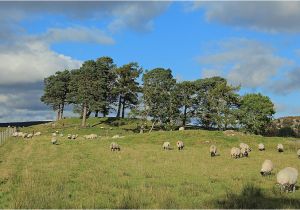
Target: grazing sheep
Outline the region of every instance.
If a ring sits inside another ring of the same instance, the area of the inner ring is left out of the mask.
[[[89,135],[85,135],[84,138],[87,139],[96,139],[98,137],[97,134],[91,134]]]
[[[298,148],[297,153],[298,158],[300,158],[300,148],[299,150]]]
[[[267,159],[267,160],[264,161],[262,165],[261,171],[260,172],[262,176],[270,175],[272,170],[273,170],[274,167],[272,161]]]
[[[177,144],[176,142],[178,149],[179,150],[183,150],[184,147],[184,143],[181,141],[177,141]]]
[[[51,142],[53,144],[57,144],[57,140],[56,137],[52,137]]]
[[[33,134],[31,133],[27,135],[27,138],[32,138],[33,136]]]
[[[287,167],[278,172],[277,177],[277,183],[281,186],[281,190],[287,191],[290,192],[290,191],[295,192],[295,186],[297,181],[298,175],[298,170],[294,168],[290,167]]]
[[[18,132],[14,132],[12,135],[12,137],[18,137]]]
[[[261,151],[265,150],[265,148],[264,144],[260,143],[259,145],[258,143],[258,147],[259,151]]]
[[[68,134],[67,137],[68,139],[72,139],[72,135],[70,134]]]
[[[185,127],[181,127],[180,126],[179,131],[184,131],[185,129]]]
[[[252,149],[249,147],[250,146],[244,143],[240,143],[239,147],[240,145],[240,149],[243,149],[244,148],[248,153],[251,152]]]
[[[117,151],[115,150],[120,151],[120,145],[116,144],[118,143],[112,142],[110,146],[111,151]]]
[[[114,135],[112,138],[114,139],[119,138],[120,138],[120,135]]]
[[[18,132],[18,137],[23,137],[23,132]]]
[[[78,134],[74,134],[73,136],[72,134],[72,139],[75,140],[78,136]]]
[[[241,153],[239,148],[235,147],[234,146],[231,150],[231,157],[235,158],[239,158],[240,157],[240,153]]]
[[[56,137],[58,135],[56,133],[52,133],[52,137]]]
[[[171,149],[170,144],[170,142],[164,142],[162,147],[163,147],[164,150],[167,150]]]
[[[283,152],[284,150],[284,148],[282,144],[278,144],[277,147],[278,152]]]
[[[37,132],[33,135],[36,136],[40,136],[41,134],[41,132]]]
[[[248,153],[249,154],[247,149],[243,147],[240,151],[241,156],[244,157],[248,157]]]
[[[22,133],[22,138],[27,138],[28,134],[29,133]]]
[[[211,155],[211,157],[217,156],[216,155],[217,151],[217,147],[215,145],[211,145],[209,150]]]

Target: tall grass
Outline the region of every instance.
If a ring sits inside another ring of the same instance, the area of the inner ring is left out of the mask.
[[[258,136],[225,136],[222,132],[214,131],[189,131],[157,132],[141,134],[137,134],[132,131],[136,126],[136,122],[132,123],[127,122],[119,127],[104,123],[85,129],[75,128],[79,122],[73,119],[65,122],[64,127],[58,125],[54,128],[49,125],[35,126],[24,130],[43,130],[43,135],[27,141],[17,138],[13,138],[0,148],[0,208],[300,208],[299,200],[300,196],[299,188],[295,193],[280,193],[276,185],[276,174],[282,167],[291,166],[300,169],[300,161],[296,156],[296,150],[300,145],[293,138],[266,138]],[[74,141],[67,140],[65,136],[58,139],[60,145],[52,145],[50,141],[51,132],[57,129],[65,134],[69,132],[83,134],[97,133],[103,137],[96,140],[85,140],[81,138]],[[239,145],[240,141],[247,143],[254,148],[249,157],[235,160],[230,158],[230,147]],[[262,177],[259,173],[261,165],[265,159],[271,159],[275,165],[275,169],[271,177]],[[208,150],[212,143],[217,145],[221,155],[211,159]],[[108,147],[112,141],[117,141],[121,146],[121,152],[111,152]],[[164,141],[170,141],[175,150],[163,151],[161,146]],[[186,146],[182,152],[174,148],[177,140],[183,140]],[[283,143],[286,149],[282,154],[276,153],[276,146],[279,142]],[[266,151],[259,152],[256,145],[262,141],[266,146]],[[110,139],[115,134],[125,135],[120,139]],[[102,134],[108,130],[107,135]]]

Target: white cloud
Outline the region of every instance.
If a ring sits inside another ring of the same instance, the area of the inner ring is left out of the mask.
[[[52,74],[59,70],[78,68],[82,62],[78,60],[75,60],[70,57],[60,54],[50,50],[48,45],[42,42],[38,41],[21,40],[20,42],[14,45],[2,47],[0,51],[0,85],[6,84],[27,83],[31,83],[43,80],[43,78]]]
[[[216,22],[228,25],[239,27],[244,27],[270,32],[300,32],[300,1],[232,1],[224,1],[222,2],[207,2],[195,3],[193,8],[205,8],[205,15],[207,20],[212,22]]]
[[[226,41],[222,42],[217,46],[219,52],[209,55],[204,55],[199,58],[199,62],[202,64],[211,66],[219,71],[234,85],[240,85],[240,84],[244,87],[254,88],[266,85],[270,80],[273,77],[277,74],[279,69],[285,65],[289,65],[292,62],[275,54],[275,50],[269,46],[260,42],[246,39],[231,39]],[[211,73],[208,69],[203,72],[207,75],[208,74],[217,73],[214,69]]]

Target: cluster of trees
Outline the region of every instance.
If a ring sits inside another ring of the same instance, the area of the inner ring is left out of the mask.
[[[273,104],[269,98],[260,94],[247,94],[241,97],[238,93],[240,87],[229,85],[225,78],[218,77],[206,78],[193,81],[185,81],[179,82],[174,78],[170,69],[156,68],[145,72],[137,63],[131,63],[118,67],[114,63],[112,58],[108,57],[101,57],[96,60],[91,60],[84,62],[80,68],[75,70],[58,72],[44,79],[44,94],[41,98],[41,101],[50,106],[57,112],[57,120],[61,119],[63,116],[64,107],[69,104],[73,105],[74,111],[79,113],[82,118],[82,126],[86,126],[86,120],[93,112],[97,118],[99,113],[106,117],[109,113],[115,112],[117,118],[125,118],[125,111],[130,113],[127,116],[139,118],[146,120],[152,119],[153,125],[159,125],[166,129],[172,129],[179,126],[185,126],[192,121],[207,129],[213,128],[222,130],[230,128],[236,128],[255,133],[260,134],[265,132],[272,119],[273,114],[275,113]],[[142,75],[142,84],[139,82]]]

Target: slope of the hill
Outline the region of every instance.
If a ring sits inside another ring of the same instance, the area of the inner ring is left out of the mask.
[[[80,129],[80,119],[67,119],[54,125],[48,124],[24,128],[24,131],[42,131],[42,136],[27,140],[19,138],[12,138],[0,147],[0,208],[300,208],[300,191],[299,186],[295,193],[281,193],[276,185],[276,173],[281,169],[288,166],[294,167],[300,170],[300,161],[295,154],[300,145],[297,140],[292,138],[279,138],[244,135],[227,136],[222,132],[197,130],[175,131],[165,131],[140,134],[135,132],[140,122],[128,120],[118,121],[106,119],[89,119],[89,128]],[[253,149],[248,158],[230,159],[230,147],[238,146],[240,142],[248,143]],[[270,177],[262,177],[259,172],[262,163],[266,158],[273,161],[275,165],[274,171]],[[65,136],[58,137],[59,145],[52,145],[50,141],[52,132],[57,130]],[[211,144],[216,144],[219,149],[220,156],[211,158],[208,151]],[[121,146],[121,152],[111,152],[109,146],[112,141],[118,142]],[[81,135],[95,133],[102,137],[95,140],[84,140]],[[164,141],[170,141],[174,149],[167,151],[163,151],[161,146]],[[177,140],[184,141],[185,147],[184,151],[178,151],[175,147]],[[65,137],[69,133],[79,133],[79,138],[75,140],[69,140]],[[279,142],[284,144],[285,151],[279,154],[276,150],[276,146]],[[266,151],[259,152],[256,145],[261,142],[266,145]],[[110,138],[117,134],[125,137],[117,139]]]

